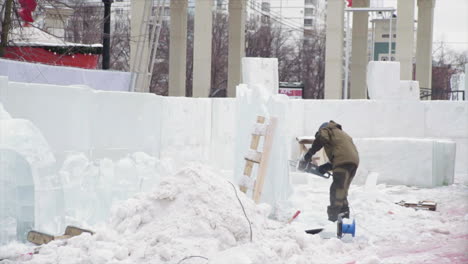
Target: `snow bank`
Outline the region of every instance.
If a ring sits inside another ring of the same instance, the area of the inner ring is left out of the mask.
[[[270,208],[264,205],[257,206],[235,187],[208,168],[193,164],[172,176],[165,177],[154,191],[140,194],[114,207],[106,227],[98,228],[93,236],[86,234],[69,239],[65,246],[58,242],[53,242],[43,246],[40,250],[28,263],[46,263],[52,259],[58,263],[118,263],[177,263],[187,256],[201,256],[206,259],[191,259],[188,263],[211,263],[308,263],[305,252],[312,250],[314,238],[304,233],[302,229],[296,229],[292,226],[270,220],[266,217]]]

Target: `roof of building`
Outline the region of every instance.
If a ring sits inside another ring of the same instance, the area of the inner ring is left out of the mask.
[[[48,33],[43,30],[31,25],[28,26],[12,28],[9,34],[9,44],[16,46],[22,46],[61,47],[72,47],[70,46],[81,47],[102,48],[102,44],[85,44],[68,42],[61,39]]]

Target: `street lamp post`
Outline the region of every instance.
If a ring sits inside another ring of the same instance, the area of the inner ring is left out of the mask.
[[[109,69],[110,53],[110,35],[111,13],[111,5],[113,2],[113,0],[101,0],[104,4],[104,27],[103,42],[102,65],[102,69]]]

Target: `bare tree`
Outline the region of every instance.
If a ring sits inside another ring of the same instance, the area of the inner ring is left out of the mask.
[[[464,71],[464,64],[468,62],[468,52],[459,52],[452,50],[447,47],[446,43],[441,42],[434,47],[433,51],[432,74],[432,93],[431,100],[446,100],[450,99],[451,86],[450,79],[453,74],[459,73]]]
[[[211,56],[212,60],[211,75],[211,84],[210,97],[226,97],[227,82],[228,54],[228,16],[226,12],[219,11],[215,11],[213,15],[212,44],[212,52]]]
[[[317,28],[308,33],[310,34],[310,38],[306,38],[303,42],[301,53],[301,61],[302,67],[301,71],[304,85],[304,98],[313,99],[324,99],[324,85],[325,63],[325,30],[322,28]]]

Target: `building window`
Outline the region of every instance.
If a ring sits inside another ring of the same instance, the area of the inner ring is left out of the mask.
[[[313,24],[313,19],[304,19],[304,26],[312,26]]]
[[[118,8],[115,10],[116,14],[120,15],[124,15],[122,14],[124,13],[122,8]]]
[[[312,8],[305,8],[305,14],[304,14],[306,17],[311,16],[315,15],[314,14],[314,9]]]
[[[267,12],[271,11],[270,10],[270,3],[266,2],[262,2],[262,5],[261,10]]]
[[[382,38],[389,38],[390,34],[382,34]],[[394,39],[395,37],[396,39],[396,34],[392,34]]]
[[[308,5],[314,5],[314,7],[317,3],[317,1],[315,0],[305,0],[305,4]]]

